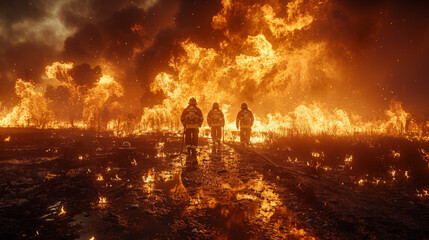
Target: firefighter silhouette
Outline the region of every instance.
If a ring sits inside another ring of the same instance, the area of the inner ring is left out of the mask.
[[[208,124],[211,128],[211,136],[213,140],[213,143],[218,143],[219,145],[222,138],[222,128],[224,127],[225,123],[224,115],[222,111],[220,110],[218,102],[214,102],[212,108],[209,112],[207,116],[207,122]]]
[[[197,102],[195,98],[192,97],[189,101],[189,105],[183,110],[181,117],[181,121],[185,129],[184,131],[185,139],[185,144],[189,155],[195,155],[198,144],[198,137],[199,129],[203,122],[203,115],[201,111],[197,106]]]
[[[247,104],[244,101],[241,105],[241,109],[237,115],[236,120],[236,126],[240,131],[240,139],[241,143],[246,144],[250,144],[251,130],[252,126],[254,122],[254,118],[253,114],[248,108]]]

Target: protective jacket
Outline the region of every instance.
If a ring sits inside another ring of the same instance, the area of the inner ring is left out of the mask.
[[[207,116],[207,122],[210,127],[222,127],[225,125],[225,121],[223,112],[219,109],[218,108],[214,108],[210,110]]]
[[[188,105],[183,111],[181,117],[181,122],[183,126],[187,129],[195,128],[197,129],[201,127],[203,122],[203,115],[200,109],[195,105]]]
[[[236,120],[236,125],[237,129],[242,128],[251,128],[254,122],[254,117],[252,112],[248,109],[241,109],[237,115]]]

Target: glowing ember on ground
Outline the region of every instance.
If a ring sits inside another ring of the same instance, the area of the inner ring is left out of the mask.
[[[391,150],[392,157],[395,158],[399,158],[400,156],[400,152],[394,151],[396,150]]]
[[[58,216],[61,216],[66,214],[66,211],[64,210],[64,206],[61,206],[60,212],[59,212]]]
[[[429,196],[429,190],[425,189],[418,190],[418,189],[416,190],[417,194],[416,193],[417,197],[422,198],[428,198]]]
[[[147,176],[142,176],[143,181],[146,183],[150,182],[154,182],[154,180],[155,174],[154,169],[150,169],[147,174]]]
[[[101,205],[107,204],[107,198],[105,197],[99,196],[99,202],[97,202]]]
[[[104,179],[102,175],[101,174],[97,174],[97,181],[103,181]]]
[[[133,161],[131,163],[132,165],[137,166],[137,163],[135,159],[133,159]]]
[[[390,170],[389,172],[392,177],[393,180],[396,180],[396,170],[392,169],[394,170]]]
[[[5,142],[9,142],[11,138],[10,136],[9,136],[5,138],[4,141]]]
[[[348,156],[344,159],[345,165],[351,165],[351,164],[353,160],[353,155],[350,155]]]

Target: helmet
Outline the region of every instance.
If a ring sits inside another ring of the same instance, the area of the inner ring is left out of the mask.
[[[243,102],[241,105],[242,110],[243,109],[247,109],[248,108],[247,103]]]
[[[197,105],[197,102],[195,98],[193,97],[189,99],[189,105]]]
[[[219,109],[219,105],[216,101],[214,104],[213,102],[213,109]]]
[[[122,147],[125,148],[130,148],[131,147],[131,143],[127,141],[125,141],[122,143]]]

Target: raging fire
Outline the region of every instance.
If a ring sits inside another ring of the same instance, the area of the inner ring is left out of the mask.
[[[226,128],[226,139],[236,140],[234,121],[235,115],[241,102],[248,101],[256,116],[252,142],[263,142],[269,132],[284,135],[294,135],[299,134],[312,135],[327,134],[339,136],[361,134],[411,135],[420,139],[427,138],[423,129],[428,123],[418,124],[402,107],[400,101],[392,101],[385,113],[384,119],[368,120],[357,113],[338,108],[316,98],[313,88],[320,85],[337,92],[343,91],[335,88],[345,76],[336,60],[330,56],[326,42],[307,40],[300,35],[307,33],[311,33],[318,18],[323,19],[329,1],[310,1],[294,0],[285,5],[277,1],[261,1],[257,3],[245,3],[223,0],[221,9],[212,19],[212,28],[223,33],[226,38],[215,48],[202,47],[190,39],[180,41],[179,46],[183,51],[178,55],[171,56],[169,67],[172,71],[159,72],[150,85],[150,91],[156,94],[161,93],[164,98],[161,103],[143,108],[141,118],[132,123],[127,114],[126,90],[121,81],[114,79],[121,74],[107,65],[103,65],[103,72],[93,84],[83,83],[72,77],[73,62],[55,62],[45,68],[45,79],[39,84],[18,79],[15,84],[15,91],[20,101],[14,108],[0,112],[0,127],[22,127],[55,128],[75,127],[102,130],[112,130],[118,136],[143,133],[154,130],[175,131],[180,130],[179,114],[191,96],[197,96],[202,111],[207,113],[213,102],[219,101],[227,119]],[[242,22],[250,28],[244,33],[235,31],[229,28],[236,12],[246,9]]]

